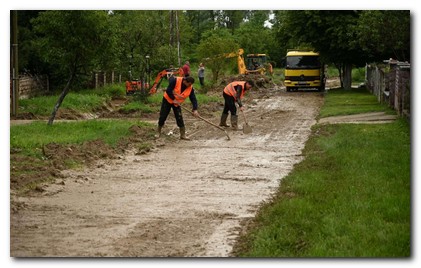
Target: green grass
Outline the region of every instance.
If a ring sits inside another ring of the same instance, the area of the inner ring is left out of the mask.
[[[342,115],[347,115],[363,113],[370,112],[384,112],[393,113],[393,111],[385,105],[380,105],[377,100],[375,96],[369,93],[367,89],[363,88],[357,89],[350,89],[352,90],[337,89],[329,90],[326,94],[325,103],[320,112],[319,118],[331,116]]]
[[[339,77],[339,72],[337,68],[332,66],[328,66],[328,67],[325,74],[327,78],[338,77]]]
[[[76,91],[72,91],[68,93],[61,104],[60,109],[66,109],[76,111],[83,113],[93,112],[105,105],[107,101],[114,97],[121,97],[125,96],[125,91],[124,84],[115,84],[95,89],[85,89]],[[51,115],[53,109],[58,99],[59,94],[55,95],[34,97],[29,99],[23,99],[19,100],[19,113],[31,113],[37,116],[47,116]]]
[[[28,155],[36,155],[40,148],[49,143],[70,144],[80,144],[86,141],[101,139],[106,143],[113,146],[123,137],[130,135],[129,127],[134,124],[142,126],[150,126],[146,123],[129,121],[125,120],[86,120],[88,121],[70,122],[55,122],[51,127],[44,122],[35,122],[30,124],[11,126],[10,129],[10,144],[11,148],[20,149],[24,153]]]
[[[68,109],[83,112],[91,112],[103,106],[106,101],[106,97],[100,96],[96,94],[86,94],[74,93],[70,92],[65,98],[60,108],[61,109]],[[58,99],[58,96],[43,96],[39,97],[35,97],[30,99],[25,99],[19,100],[19,112],[27,112],[31,113],[35,115],[44,116],[49,116],[51,113]]]
[[[125,88],[125,83],[121,83],[117,84],[111,84],[95,89],[84,89],[76,92],[80,94],[97,95],[108,98],[113,97],[122,97],[126,95]]]
[[[357,84],[365,82],[365,67],[361,67],[359,68],[353,68],[352,71],[352,82]]]
[[[360,124],[321,125],[313,127],[313,133],[304,150],[305,160],[295,166],[293,171],[282,180],[278,193],[272,200],[262,207],[247,234],[241,237],[236,247],[236,255],[246,257],[406,257],[411,256],[411,170],[410,125],[405,119],[399,119],[393,123],[368,125]],[[355,95],[350,98],[354,101],[362,96]],[[328,98],[325,105],[331,105]]]
[[[212,96],[204,94],[198,93],[200,94],[196,94],[197,102],[198,100],[199,105],[201,104],[205,104],[213,102],[220,102],[222,97],[220,96]],[[190,100],[188,99],[187,98],[186,102],[190,103]]]
[[[151,113],[159,111],[159,109],[158,107],[152,108],[151,106],[141,102],[137,101],[133,101],[129,103],[120,108],[120,111],[122,111],[126,113],[130,113],[132,112],[139,111],[145,113]]]

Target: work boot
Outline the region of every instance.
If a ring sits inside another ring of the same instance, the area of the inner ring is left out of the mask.
[[[226,122],[228,117],[228,114],[224,114],[224,112],[221,117],[221,120],[219,126],[224,127],[229,127]]]
[[[238,115],[231,115],[231,125],[233,130],[239,130],[238,127]]]
[[[162,128],[163,127],[158,125],[157,131],[157,135],[155,135],[156,138],[160,138],[161,136]]]
[[[190,138],[186,137],[186,134],[185,127],[180,127],[180,139],[185,140],[190,140]]]

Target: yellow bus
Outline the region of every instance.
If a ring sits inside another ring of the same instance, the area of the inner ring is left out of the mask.
[[[325,84],[324,67],[320,61],[320,53],[308,50],[288,50],[287,52],[285,64],[285,79],[284,83],[287,91],[297,90],[301,88],[315,88],[320,91],[323,91],[325,88]]]

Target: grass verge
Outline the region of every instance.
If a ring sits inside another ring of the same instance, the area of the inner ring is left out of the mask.
[[[282,180],[279,190],[272,200],[263,206],[254,220],[234,248],[234,255],[245,257],[409,257],[411,253],[411,226],[410,135],[409,123],[402,118],[393,123],[369,125],[363,124],[317,125],[312,128],[313,133],[304,150],[305,160],[295,166],[293,171]],[[348,96],[347,100],[356,103],[365,98],[364,92],[342,93]],[[337,110],[347,110],[338,101],[334,106],[327,97],[326,105],[333,108],[338,105]]]
[[[35,122],[30,124],[11,126],[10,131],[10,172],[11,188],[19,193],[23,193],[35,189],[42,183],[50,183],[60,176],[60,170],[88,165],[100,159],[113,159],[118,154],[130,147],[134,147],[140,153],[145,153],[153,147],[154,126],[147,123],[124,120],[90,120],[86,121],[66,122],[56,122],[52,127],[43,122]]]
[[[320,118],[338,115],[347,115],[363,113],[372,112],[380,112],[395,113],[385,105],[379,104],[375,96],[371,94],[364,88],[359,88],[350,90],[337,89],[329,90],[326,95],[325,103],[319,115]]]
[[[24,151],[26,154],[31,155],[45,145],[50,143],[65,144],[80,144],[86,141],[101,139],[106,143],[112,146],[115,146],[118,140],[130,134],[129,127],[134,124],[132,121],[122,120],[85,120],[87,121],[67,122],[57,122],[51,126],[46,124],[45,122],[36,122],[29,124],[11,126],[10,131],[10,145],[12,149],[18,149]],[[140,124],[145,125],[145,123],[137,122]]]

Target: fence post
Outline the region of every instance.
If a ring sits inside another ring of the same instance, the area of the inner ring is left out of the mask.
[[[366,76],[365,78],[367,87],[372,94],[376,96],[379,102],[388,104],[392,108],[401,116],[410,117],[410,111],[410,63],[406,62],[400,62],[396,60],[390,59],[388,60],[384,60],[383,62],[389,65],[389,71],[382,65],[372,65],[366,64],[365,71],[366,69]]]
[[[409,63],[400,63],[402,62],[398,63],[398,67],[397,71],[399,74],[399,84],[400,100],[399,111],[399,115],[403,115],[408,116],[410,115],[410,83],[409,84],[410,78],[410,67]]]
[[[95,72],[95,89],[99,88],[98,87],[98,74],[99,73]]]

